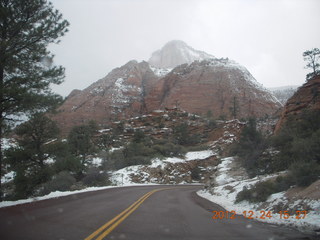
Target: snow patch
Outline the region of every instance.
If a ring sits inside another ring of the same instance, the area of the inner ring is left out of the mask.
[[[139,87],[126,83],[125,84],[125,79],[121,78],[119,78],[115,81],[114,86],[115,86],[114,90],[111,95],[111,96],[113,103],[119,103],[123,104],[124,103],[129,103],[132,99],[136,98],[134,96],[130,96],[123,94],[130,91],[137,92],[137,96],[140,96],[141,92],[142,94],[142,89]]]
[[[156,76],[161,77],[165,76],[166,75],[170,72],[171,72],[173,68],[158,68],[151,66],[150,67],[150,68]]]
[[[203,150],[205,151],[201,151],[189,152],[186,154],[184,160],[183,158],[171,157],[165,159],[164,162],[174,163],[187,162],[185,161],[201,160],[206,159],[209,157],[216,155],[212,150]]]
[[[272,217],[263,219],[257,218],[257,220],[270,223],[294,226],[302,230],[309,231],[319,229],[320,223],[320,201],[316,200],[304,199],[298,200],[290,205],[288,206],[292,209],[296,208],[300,210],[308,210],[299,208],[297,206],[309,206],[311,209],[308,213],[305,219],[297,219],[294,217],[287,219],[281,219],[280,214],[272,211],[273,207],[274,207],[281,203],[282,205],[288,204],[288,200],[285,196],[283,192],[272,194],[265,203],[250,203],[246,200],[235,204],[236,197],[239,192],[243,190],[244,187],[249,188],[259,181],[264,181],[277,176],[282,173],[261,176],[257,177],[238,180],[235,176],[230,173],[231,169],[231,165],[235,159],[233,157],[223,158],[217,169],[217,176],[215,180],[216,184],[214,187],[208,190],[202,190],[197,192],[198,195],[224,207],[228,211],[235,211],[237,214],[242,215],[244,211],[251,211],[258,213],[262,210],[272,212]],[[289,209],[281,209],[283,212]],[[260,208],[264,206],[264,209]]]
[[[16,174],[16,172],[12,171],[8,173],[6,173],[3,177],[2,175],[1,182],[2,184],[7,183],[13,180]]]

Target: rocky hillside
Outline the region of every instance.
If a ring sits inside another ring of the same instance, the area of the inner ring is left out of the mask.
[[[299,118],[299,116],[303,110],[320,110],[320,76],[318,76],[303,84],[287,102],[283,110],[280,118],[276,126],[275,131],[277,133],[290,116],[295,116],[295,118]]]
[[[246,68],[228,59],[217,59],[208,54],[193,49],[180,41],[173,41],[164,46],[158,53],[154,53],[150,60],[153,65],[160,66],[174,66],[181,63],[186,63],[171,69],[158,68],[146,62],[131,61],[119,68],[112,70],[105,78],[101,79],[82,91],[78,90],[72,91],[63,104],[58,110],[58,114],[52,117],[59,124],[63,134],[67,133],[73,126],[78,125],[94,120],[103,127],[113,121],[135,117],[150,113],[155,110],[178,107],[190,113],[203,114],[212,113],[215,118],[222,117],[228,119],[254,116],[259,117],[273,114],[281,105],[273,95],[256,81]],[[162,55],[161,60],[156,61],[158,54]]]
[[[73,126],[82,124],[90,120],[94,120],[101,125],[106,125],[115,120],[130,117],[138,116],[146,112],[144,103],[145,97],[159,78],[153,72],[150,68],[147,62],[130,61],[122,67],[113,70],[104,78],[99,80],[83,90],[73,90],[62,105],[58,109],[58,114],[54,115],[52,118],[58,122],[63,133],[68,132]]]
[[[219,158],[225,155],[229,146],[233,143],[238,140],[241,131],[245,124],[237,120],[223,121],[216,121],[213,126],[211,120],[176,109],[169,109],[162,111],[154,111],[149,114],[117,122],[113,122],[110,129],[102,129],[97,137],[104,135],[110,135],[115,128],[119,129],[118,138],[113,140],[113,145],[108,147],[116,147],[119,142],[121,146],[133,140],[134,134],[138,131],[143,132],[146,137],[150,137],[154,141],[162,139],[163,140],[172,139],[178,126],[184,124],[187,126],[188,138],[197,139],[197,144],[192,144],[195,148],[204,147],[208,150],[190,152],[184,157],[172,157],[162,160],[157,158],[152,160],[152,165],[146,165],[130,166],[119,170],[113,173],[112,180],[116,185],[124,181],[130,183],[146,183],[173,184],[198,182],[205,183],[209,181],[211,176],[217,171],[215,167],[219,162]],[[196,170],[197,179],[193,179],[194,175],[190,173]],[[121,177],[124,173],[125,177]]]
[[[259,117],[273,114],[281,105],[273,95],[254,79],[247,69],[233,61],[228,59],[209,59],[200,62],[196,61],[191,64],[184,64],[175,68],[163,78],[156,82],[155,86],[147,96],[145,101],[147,110],[177,106],[191,113],[205,114],[210,110],[216,118],[222,116],[228,118],[239,118],[251,116],[255,116]]]

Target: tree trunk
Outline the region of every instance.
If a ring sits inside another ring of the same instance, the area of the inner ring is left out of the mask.
[[[3,94],[3,69],[0,65],[0,101],[1,106],[0,104],[0,201],[2,201],[2,195],[3,197],[2,190],[2,185],[1,181],[2,175],[2,168],[3,162],[2,164],[3,156],[2,146],[3,130],[3,108],[2,104]]]

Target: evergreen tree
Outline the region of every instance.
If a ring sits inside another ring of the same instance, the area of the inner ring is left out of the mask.
[[[233,148],[233,153],[239,156],[242,160],[242,164],[246,169],[250,176],[256,176],[258,169],[258,164],[259,164],[258,160],[266,145],[266,141],[263,136],[261,132],[257,130],[256,121],[254,118],[250,118],[247,124],[243,129],[240,136],[239,142]]]
[[[229,109],[231,114],[234,119],[236,119],[238,117],[239,109],[239,104],[237,99],[235,95],[233,98],[231,107]]]
[[[59,84],[63,81],[64,75],[64,71],[63,67],[52,66],[53,56],[47,49],[48,44],[53,43],[58,43],[57,39],[66,33],[69,24],[58,11],[54,9],[51,3],[45,0],[0,0],[0,99],[1,103],[0,108],[0,137],[2,137],[4,129],[9,124],[18,116],[32,112],[45,111],[51,108],[57,102],[62,99],[50,91],[50,84]],[[0,167],[2,164],[2,151],[0,151]],[[1,177],[1,167],[0,172]]]
[[[36,186],[49,180],[50,176],[50,169],[44,162],[53,156],[50,146],[50,142],[56,138],[59,132],[59,130],[55,122],[48,118],[42,113],[37,113],[28,121],[18,126],[15,131],[18,136],[18,147],[11,148],[6,153],[6,160],[12,170],[16,172],[14,180],[16,195],[18,198],[27,197],[32,194]]]
[[[95,123],[91,121],[90,123],[86,125],[82,125],[73,127],[68,136],[68,142],[70,149],[71,152],[76,156],[80,156],[82,159],[82,166],[84,166],[86,162],[86,157],[90,154],[94,153],[95,151],[95,147],[93,139],[93,137],[97,129],[97,127]]]
[[[309,80],[316,76],[320,74],[320,50],[317,48],[313,48],[312,50],[308,50],[303,53],[303,57],[306,62],[307,60],[306,68],[311,69],[312,71],[312,72],[307,74],[307,80]]]

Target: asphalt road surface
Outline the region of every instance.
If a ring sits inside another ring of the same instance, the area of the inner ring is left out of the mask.
[[[45,240],[112,239],[145,240],[213,240],[252,239],[256,240],[301,239],[317,239],[313,237],[288,228],[246,219],[237,215],[235,219],[212,219],[213,211],[225,211],[221,207],[197,196],[195,192],[202,186],[139,186],[135,187],[114,188],[93,192],[77,194],[59,198],[46,200],[0,209],[0,240]]]

